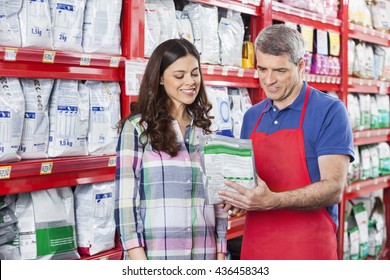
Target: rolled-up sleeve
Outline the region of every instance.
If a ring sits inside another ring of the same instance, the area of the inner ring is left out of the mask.
[[[139,209],[140,205],[140,196],[139,185],[141,169],[141,162],[143,151],[143,147],[139,140],[139,135],[140,131],[136,124],[138,119],[133,118],[126,120],[119,137],[117,147],[116,171],[115,178],[115,219],[118,233],[120,238],[122,249],[127,250],[137,247],[145,247],[145,241],[143,235],[144,228]]]

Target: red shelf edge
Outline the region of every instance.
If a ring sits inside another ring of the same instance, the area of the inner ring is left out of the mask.
[[[390,186],[390,175],[386,175],[377,178],[369,179],[362,181],[358,181],[351,184],[346,187],[344,194],[344,198],[345,200],[349,200],[372,192],[377,190],[384,189]]]
[[[227,240],[229,240],[243,235],[245,220],[245,214],[244,216],[229,218],[229,226],[227,232]]]

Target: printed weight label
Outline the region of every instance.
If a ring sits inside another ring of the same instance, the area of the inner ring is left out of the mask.
[[[108,163],[108,167],[111,167],[116,166],[116,156],[112,156],[111,158],[110,156]]]
[[[55,51],[44,51],[43,57],[42,60],[43,63],[54,63],[55,57]]]
[[[9,61],[16,61],[16,57],[18,49],[16,48],[7,48],[6,47],[5,52],[4,60]]]

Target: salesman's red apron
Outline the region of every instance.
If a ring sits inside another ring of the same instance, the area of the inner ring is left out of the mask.
[[[241,259],[266,259],[270,260],[281,259],[337,259],[337,252],[336,227],[331,217],[325,208],[317,210],[304,211],[288,210],[252,211],[247,212],[241,254]],[[256,131],[264,113],[265,107],[256,124],[250,136],[253,142],[256,166],[260,178],[265,181],[269,188],[276,193],[296,189],[311,184],[311,181],[306,163],[304,140],[302,126],[311,89],[308,85],[298,129],[285,129],[269,135]]]

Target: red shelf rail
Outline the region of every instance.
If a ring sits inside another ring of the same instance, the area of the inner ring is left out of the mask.
[[[365,130],[359,131],[354,131],[353,133],[354,139],[354,143],[356,146],[372,144],[381,142],[385,142],[390,140],[390,128],[384,128],[382,129]]]
[[[242,216],[229,218],[228,224],[227,239],[229,240],[243,235],[244,226],[245,220],[245,215]]]
[[[195,2],[219,7],[232,10],[251,15],[258,16],[260,15],[260,6],[256,6],[251,4],[243,4],[241,1],[235,0],[193,0],[190,2]]]
[[[353,23],[349,23],[349,37],[352,38],[365,41],[384,46],[390,46],[390,34],[385,32],[386,31],[379,31],[374,29],[361,26]]]
[[[66,157],[62,158],[53,158],[34,160],[24,160],[19,162],[6,164],[0,164],[0,195],[13,194],[33,191],[51,188],[56,188],[76,185],[81,184],[93,183],[114,180],[115,167],[116,163],[116,156],[110,155],[105,156]]]
[[[350,77],[348,79],[348,92],[372,93],[375,94],[389,94],[390,92],[389,82],[370,79],[367,79]]]
[[[384,189],[390,186],[390,175],[386,175],[376,178],[369,179],[362,181],[358,181],[351,184],[346,187],[344,195],[344,199],[347,200],[353,199],[372,192],[377,190]]]

